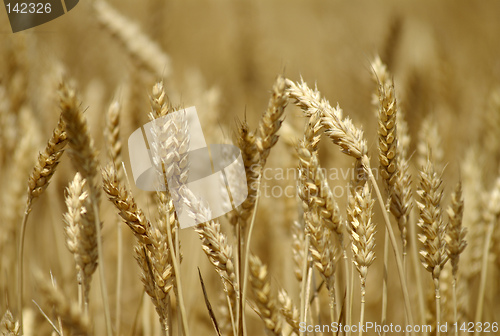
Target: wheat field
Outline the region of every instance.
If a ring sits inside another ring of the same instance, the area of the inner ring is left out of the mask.
[[[0,325],[1,335],[354,335],[499,335],[500,312],[500,46],[498,42],[500,4],[495,1],[410,1],[354,2],[315,0],[110,1],[81,1],[77,7],[54,21],[19,33],[11,33],[6,13],[0,9]],[[232,144],[240,148],[245,178],[241,187],[249,193],[243,203],[222,217],[212,218],[208,206],[190,191],[174,192],[174,185],[186,183],[191,167],[187,164],[190,136],[179,124],[164,117],[195,105],[208,144]],[[167,190],[145,191],[135,186],[129,157],[128,138],[136,129],[155,119],[151,148],[159,180],[170,178]],[[175,203],[181,201],[199,224],[182,230]]]

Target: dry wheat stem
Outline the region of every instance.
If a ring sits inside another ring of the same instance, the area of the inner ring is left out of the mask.
[[[295,84],[294,82],[287,80],[290,92],[290,97],[295,99],[295,104],[299,106],[308,117],[315,113],[323,113],[322,124],[329,136],[335,144],[339,145],[344,153],[355,158],[360,161],[363,168],[371,181],[381,208],[385,224],[388,230],[395,258],[404,298],[406,312],[409,324],[413,324],[413,320],[410,303],[407,284],[404,274],[403,265],[398,251],[397,244],[384,203],[383,198],[378,187],[377,182],[370,167],[370,163],[367,154],[367,146],[366,142],[363,138],[363,133],[353,125],[351,120],[347,118],[343,120],[340,108],[333,109],[325,99],[322,99],[318,91],[309,89],[306,83]]]
[[[305,229],[311,239],[310,250],[315,265],[318,269],[326,283],[330,298],[331,315],[338,315],[335,294],[335,271],[340,251],[343,246],[343,236],[340,213],[338,206],[334,199],[326,178],[319,164],[317,154],[317,148],[320,138],[321,121],[320,114],[316,113],[311,116],[305,130],[304,138],[299,144],[297,150],[299,161],[299,181],[298,194],[302,201],[304,213]],[[334,234],[338,237],[339,249],[334,241]]]
[[[28,193],[26,205],[20,231],[20,238],[18,254],[18,305],[21,312],[23,308],[23,267],[24,241],[28,217],[31,211],[33,201],[42,194],[45,189],[47,188],[54,173],[64,152],[64,149],[67,143],[67,135],[65,129],[65,124],[61,116],[57,125],[43,152],[39,154],[38,159],[28,181]],[[23,331],[23,319],[21,314],[20,318],[21,334]]]
[[[62,118],[66,125],[66,129],[70,150],[68,153],[76,170],[80,171],[82,175],[87,181],[90,192],[90,201],[92,205],[88,211],[94,211],[95,227],[97,237],[98,259],[98,263],[100,270],[101,295],[103,300],[107,334],[112,336],[112,331],[110,309],[105,278],[103,249],[102,246],[102,239],[100,234],[101,228],[101,223],[99,217],[99,212],[100,196],[101,192],[98,180],[99,165],[93,140],[88,129],[87,122],[80,107],[75,90],[69,87],[67,83],[63,82],[60,86],[59,91],[61,112]]]
[[[353,256],[353,263],[355,264],[360,276],[361,288],[361,306],[360,325],[364,324],[366,281],[368,271],[368,267],[372,264],[375,258],[374,248],[375,246],[375,226],[371,219],[373,210],[374,200],[372,200],[368,183],[365,183],[364,187],[350,195],[348,207],[348,217],[347,221],[351,234],[351,244]],[[362,336],[362,330],[358,333]]]
[[[119,178],[123,177],[124,172],[121,151],[122,153],[122,143],[120,139],[120,115],[121,107],[118,101],[113,101],[108,108],[106,116],[106,142],[108,150],[108,155],[116,170]],[[115,296],[115,330],[116,334],[120,335],[121,317],[121,303],[120,303],[122,292],[123,257],[123,234],[122,225],[118,222],[117,229],[117,276]]]
[[[480,322],[482,317],[483,312],[484,298],[486,290],[486,283],[488,267],[488,262],[494,229],[498,224],[500,216],[500,175],[496,180],[495,184],[489,195],[488,200],[487,208],[484,215],[484,220],[487,224],[487,229],[484,241],[483,257],[482,262],[478,299],[476,307],[475,322]],[[475,334],[476,336],[478,333],[477,328]]]
[[[420,182],[418,192],[421,201],[417,202],[420,214],[418,225],[423,232],[418,236],[424,248],[420,251],[422,264],[427,271],[431,273],[433,279],[435,290],[436,312],[436,325],[439,325],[441,321],[440,292],[439,288],[440,282],[440,274],[444,266],[448,259],[446,252],[447,246],[445,238],[447,228],[445,223],[442,218],[442,210],[441,203],[443,191],[441,177],[435,172],[434,167],[429,157],[425,166],[420,173]],[[439,336],[440,332],[439,328],[436,328],[436,334]]]
[[[201,202],[189,189],[181,188],[180,193],[191,217],[200,223],[195,227],[195,231],[198,233],[202,243],[202,248],[210,261],[220,276],[223,283],[226,293],[231,300],[232,305],[236,302],[236,294],[238,291],[236,283],[236,276],[234,266],[232,249],[224,233],[221,232],[220,224],[218,221],[211,219],[211,210]]]
[[[97,236],[95,226],[95,219],[91,204],[88,198],[88,194],[85,190],[86,182],[79,173],[76,173],[74,179],[68,186],[66,199],[67,211],[63,217],[66,225],[65,229],[66,233],[66,243],[69,250],[73,255],[75,260],[79,283],[81,284],[84,303],[86,313],[88,312],[89,296],[91,278],[97,267],[98,256],[97,245]]]
[[[63,325],[73,333],[80,335],[92,335],[90,324],[88,319],[78,307],[77,305],[71,304],[71,302],[58,287],[39,273],[36,276],[39,289],[43,297],[47,304],[53,307],[57,316],[61,318]]]
[[[160,180],[164,180],[166,187],[168,184],[167,198],[171,198],[174,204],[179,202],[181,196],[176,192],[168,192],[171,190],[176,191],[183,185],[187,183],[189,168],[188,154],[190,139],[188,128],[188,121],[185,111],[180,111],[169,118],[164,118],[168,111],[165,101],[165,93],[161,81],[153,87],[152,97],[150,98],[152,110],[150,117],[153,121],[151,131],[153,138],[151,145],[151,149],[154,167]],[[166,236],[172,263],[174,268],[176,285],[174,289],[179,302],[180,310],[180,317],[185,334],[189,336],[189,329],[187,321],[182,290],[182,284],[180,272],[180,253],[178,239],[176,245],[174,245],[172,230],[178,228],[178,222],[176,226],[176,220],[172,223],[170,214],[167,210],[166,215]],[[161,117],[155,120],[155,116]],[[178,237],[177,233],[174,237]]]
[[[452,267],[453,282],[452,286],[453,292],[454,322],[458,323],[458,316],[457,297],[456,288],[459,259],[461,254],[465,249],[467,245],[465,238],[467,232],[466,228],[462,227],[462,222],[464,207],[464,202],[462,194],[462,185],[459,181],[452,195],[452,202],[448,210],[448,214],[449,220],[447,236],[447,251]],[[458,330],[455,330],[455,335],[458,335]]]

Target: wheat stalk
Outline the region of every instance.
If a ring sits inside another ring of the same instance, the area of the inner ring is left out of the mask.
[[[131,60],[144,69],[150,72],[157,77],[168,77],[171,72],[171,61],[169,56],[163,52],[159,46],[149,38],[146,34],[141,31],[140,27],[121,14],[104,0],[93,1],[93,6],[97,18],[100,23],[109,33],[113,37],[122,45],[124,49],[130,56]]]
[[[483,250],[480,280],[480,284],[477,303],[476,307],[475,322],[481,322],[484,303],[484,297],[486,290],[486,283],[488,267],[488,262],[494,230],[498,223],[500,216],[500,176],[498,176],[492,189],[488,196],[488,201],[484,215],[484,220],[487,224],[487,228],[484,241],[484,246]],[[478,332],[476,329],[475,336]]]
[[[271,148],[277,143],[278,139],[277,133],[279,130],[283,121],[283,114],[288,103],[289,95],[287,90],[286,82],[283,77],[279,76],[274,83],[272,90],[272,95],[267,108],[260,119],[257,131],[257,149],[260,155],[260,165],[263,167],[269,155]]]
[[[90,285],[93,274],[97,267],[98,256],[97,245],[97,236],[95,226],[95,220],[88,194],[85,190],[86,182],[77,172],[74,179],[68,186],[66,200],[67,211],[63,216],[66,227],[65,227],[67,247],[73,255],[75,260],[79,282],[82,287],[83,301],[86,313],[88,310]]]
[[[118,177],[120,180],[124,176],[122,157],[122,143],[120,139],[120,118],[121,106],[118,101],[113,101],[108,108],[106,115],[106,138],[105,138],[108,151],[108,155],[117,172]],[[116,305],[115,322],[115,330],[117,334],[120,334],[121,318],[121,305],[123,264],[123,232],[121,224],[118,222],[117,229],[117,267],[116,296],[115,307]]]
[[[446,242],[445,238],[446,232],[446,225],[442,218],[442,213],[441,202],[443,193],[442,188],[442,181],[439,175],[435,171],[432,163],[429,157],[427,163],[420,173],[420,184],[417,192],[421,200],[417,202],[420,214],[418,225],[423,232],[418,236],[424,248],[420,251],[422,264],[427,271],[430,272],[433,279],[435,291],[436,313],[436,325],[438,326],[440,322],[440,299],[441,301],[439,284],[441,271],[448,259],[446,252]],[[439,336],[440,332],[439,328],[436,328],[436,334]]]
[[[305,115],[309,117],[315,113],[322,113],[322,124],[326,132],[333,142],[341,148],[342,152],[356,159],[356,167],[361,167],[366,175],[371,181],[380,205],[395,257],[399,276],[402,288],[406,312],[409,324],[413,324],[413,319],[410,304],[409,295],[402,262],[397,249],[397,244],[384,203],[382,196],[378,187],[377,182],[370,167],[370,163],[367,153],[367,145],[364,139],[362,130],[355,127],[349,118],[342,119],[342,111],[338,106],[334,110],[325,98],[322,99],[318,90],[312,90],[302,81],[299,85],[287,79],[291,99],[295,99],[295,104],[301,108]]]
[[[109,165],[102,169],[103,188],[109,199],[115,206],[119,212],[119,214],[132,231],[136,238],[149,249],[152,243],[148,235],[151,225],[142,211],[136,203],[131,193],[123,183],[118,178],[116,170],[112,165]]]
[[[28,180],[28,194],[22,223],[20,233],[20,240],[18,254],[18,303],[21,310],[23,306],[23,267],[24,241],[28,217],[31,211],[33,201],[42,194],[45,189],[47,188],[64,152],[64,149],[67,143],[67,135],[65,129],[65,124],[61,116],[58,123],[51,136],[44,150],[39,154],[38,159]],[[20,318],[21,334],[23,331],[22,314]]]
[[[452,268],[452,284],[453,296],[454,318],[454,322],[458,323],[457,291],[456,288],[458,273],[458,267],[460,255],[465,249],[467,245],[465,238],[467,232],[466,228],[462,227],[462,222],[464,207],[464,202],[462,194],[462,184],[459,182],[456,187],[454,192],[452,194],[452,202],[447,211],[449,219],[447,238],[447,252]],[[458,335],[458,330],[455,330],[455,335]]]
[[[79,308],[77,305],[73,304],[55,284],[38,273],[36,276],[40,292],[47,305],[52,306],[57,316],[61,319],[63,326],[69,329],[71,333],[84,336],[92,335],[90,324],[88,319]]]
[[[375,255],[374,251],[375,245],[375,225],[372,220],[372,216],[374,201],[371,197],[370,189],[367,182],[363,187],[350,196],[347,210],[348,216],[347,220],[350,230],[351,244],[353,255],[353,263],[355,264],[360,276],[361,288],[361,306],[360,325],[364,325],[366,285],[366,280],[368,272],[368,267],[372,264],[375,259]],[[362,330],[360,330],[359,335],[362,335]]]
[[[81,172],[82,176],[88,182],[90,200],[92,205],[87,211],[93,211],[94,215],[97,238],[98,256],[100,271],[101,292],[104,304],[105,317],[108,335],[112,335],[110,312],[104,270],[104,261],[102,244],[100,231],[102,225],[99,218],[100,188],[98,180],[98,169],[99,165],[93,139],[88,130],[87,122],[80,107],[75,90],[63,82],[59,89],[61,112],[62,118],[66,125],[70,149],[68,153],[76,170]]]

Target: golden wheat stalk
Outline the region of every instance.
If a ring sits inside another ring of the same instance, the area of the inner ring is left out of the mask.
[[[399,277],[402,287],[405,309],[409,324],[413,324],[413,320],[407,283],[404,274],[403,264],[398,251],[396,239],[385,207],[385,203],[378,187],[377,182],[371,170],[369,158],[367,154],[368,148],[363,136],[362,130],[355,127],[349,118],[342,119],[342,111],[338,106],[334,109],[330,105],[326,99],[322,99],[320,93],[316,90],[312,90],[302,81],[299,85],[287,79],[291,99],[295,99],[295,104],[301,108],[305,115],[309,117],[315,113],[322,113],[322,123],[326,133],[332,140],[336,144],[341,148],[342,152],[356,159],[356,167],[361,167],[366,175],[370,179],[377,196],[380,205],[395,257]]]
[[[442,209],[441,202],[443,193],[442,188],[442,179],[434,169],[434,166],[429,157],[426,165],[420,172],[420,184],[417,192],[421,199],[417,203],[420,213],[418,225],[423,232],[419,235],[419,239],[423,246],[420,252],[421,257],[421,261],[424,267],[431,275],[433,279],[435,291],[436,315],[436,322],[438,326],[441,321],[440,273],[448,259],[446,252],[446,231],[447,227],[442,218]],[[439,336],[440,332],[439,328],[436,328],[436,334]]]
[[[349,198],[349,202],[347,210],[348,214],[347,222],[350,229],[351,244],[353,255],[353,263],[355,264],[360,276],[361,288],[361,306],[360,325],[364,324],[366,286],[366,280],[368,272],[368,267],[372,264],[375,259],[375,225],[372,220],[373,207],[374,201],[371,197],[371,192],[368,183],[365,183],[363,187],[351,194]],[[358,335],[362,336],[362,329]]]
[[[477,303],[476,307],[475,322],[481,322],[484,306],[484,298],[486,290],[486,282],[489,262],[488,261],[495,228],[497,226],[500,219],[500,176],[498,176],[492,189],[488,196],[488,202],[484,214],[484,220],[487,224],[487,228],[484,241],[484,246],[483,250],[480,280],[480,284]],[[480,332],[476,329],[475,336]]]
[[[467,245],[465,238],[468,230],[462,226],[462,222],[464,209],[464,202],[462,194],[462,184],[459,182],[456,187],[454,192],[452,194],[452,201],[447,211],[449,220],[447,235],[447,253],[451,263],[452,269],[452,280],[454,320],[458,324],[457,284],[459,260],[460,256],[465,249]],[[455,330],[455,335],[458,335],[458,330]]]
[[[35,273],[40,292],[46,304],[52,307],[56,315],[61,319],[63,327],[69,330],[71,334],[86,336],[92,335],[90,322],[86,316],[77,305],[71,302],[62,291],[62,290],[51,281],[47,279],[39,273]]]
[[[33,201],[42,194],[49,184],[51,179],[54,174],[62,156],[67,142],[67,135],[65,129],[65,124],[61,116],[56,127],[43,152],[39,154],[38,159],[28,180],[28,193],[24,215],[20,231],[20,240],[18,254],[18,299],[19,309],[22,310],[23,304],[23,260],[25,235],[28,218],[31,211]],[[21,333],[23,332],[22,314],[20,317]]]
[[[95,227],[95,219],[91,204],[89,200],[87,190],[85,192],[86,182],[79,173],[76,173],[74,179],[68,186],[66,200],[67,211],[63,216],[65,224],[66,242],[68,248],[73,255],[75,260],[79,283],[82,289],[82,295],[85,311],[88,311],[90,285],[93,274],[97,267],[98,256],[97,243],[97,235]]]
[[[150,72],[157,77],[168,77],[171,72],[171,61],[169,56],[162,51],[160,47],[145,34],[141,30],[138,25],[121,14],[104,0],[99,0],[92,3],[97,19],[106,30],[113,37],[122,45],[124,49],[130,56],[131,60],[144,69]]]

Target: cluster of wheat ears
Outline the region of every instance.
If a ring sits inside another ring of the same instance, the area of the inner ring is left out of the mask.
[[[198,312],[207,325],[206,334],[225,335],[313,335],[304,325],[350,325],[367,323],[366,305],[377,306],[377,320],[369,320],[378,324],[431,325],[428,335],[459,335],[468,330],[480,335],[479,324],[495,322],[494,304],[487,297],[499,297],[498,283],[494,278],[500,264],[500,174],[488,191],[480,188],[479,148],[474,147],[461,167],[458,181],[449,181],[451,192],[445,193],[443,179],[445,167],[438,131],[431,122],[424,124],[416,153],[412,153],[410,135],[393,76],[378,56],[371,63],[374,108],[377,117],[378,143],[370,144],[359,126],[322,96],[317,87],[277,75],[268,104],[254,128],[244,119],[233,129],[234,142],[241,150],[249,195],[244,202],[222,218],[212,219],[208,206],[186,189],[172,195],[168,189],[139,196],[150,205],[144,208],[133,194],[133,181],[129,178],[122,154],[121,102],[117,98],[107,108],[103,151],[100,155],[76,87],[65,75],[58,86],[59,118],[47,143],[31,165],[29,179],[19,175],[22,185],[8,191],[13,199],[24,199],[24,207],[12,205],[6,219],[20,219],[14,227],[5,227],[0,244],[2,271],[9,273],[1,290],[6,290],[0,329],[4,335],[37,335],[44,332],[60,335],[126,335],[131,334],[194,335],[192,314],[185,299],[186,292],[197,291]],[[291,260],[293,272],[282,276],[296,278],[296,294],[286,289],[258,249],[251,246],[255,227],[270,225],[258,214],[265,166],[279,140],[280,129],[286,133],[286,142],[297,171],[295,215],[286,214],[294,221],[287,227],[291,245],[284,256]],[[29,215],[39,199],[54,197],[55,189],[48,188],[65,156],[72,165],[71,176],[64,189],[64,209],[53,218],[55,229],[64,232],[65,245],[73,258],[73,278],[59,279],[44,265],[26,267],[28,235],[37,230],[37,218]],[[157,45],[104,1],[96,1],[92,6],[100,22],[131,56],[134,66],[157,76],[168,72],[171,60]],[[183,185],[188,177],[187,151],[189,140],[185,125],[173,119],[154,124],[151,148],[158,177]],[[12,139],[12,134],[21,134],[23,130],[9,131],[9,112],[24,116],[23,72],[12,72],[10,88],[0,87],[0,150],[15,153],[10,163],[26,165],[27,142]],[[184,250],[175,202],[182,201],[199,224],[193,228],[201,243],[201,249],[218,275],[219,284],[198,268],[197,288],[186,288],[182,265],[189,262],[190,252]],[[156,312],[146,312],[146,301],[138,309],[133,322],[123,324],[121,297],[134,288],[125,288],[123,278],[127,241],[121,228],[124,222],[132,234],[136,266],[126,270],[127,276],[139,279]],[[352,159],[354,171],[344,200],[335,197],[318,148],[323,139]],[[167,85],[158,80],[148,91],[150,105],[139,107],[153,121],[180,109],[181,101],[172,103]],[[282,127],[290,109],[306,119],[304,131]],[[382,268],[375,273],[382,278],[376,297],[371,295],[369,269]],[[119,215],[118,235],[103,240],[103,232]],[[352,332],[317,331],[313,334],[363,335],[363,329]],[[156,326],[149,326],[146,318],[141,322],[137,315],[156,314]],[[106,246],[112,238],[117,258],[105,255]],[[497,96],[494,107],[493,118],[500,118],[500,101]],[[397,317],[390,317],[389,303],[402,311]],[[114,216],[102,216],[105,206],[115,208]],[[257,315],[263,324],[253,325]],[[447,323],[446,333],[437,327]],[[220,288],[224,300],[214,292]],[[40,319],[33,317],[34,306]],[[422,332],[407,331],[413,336]]]

